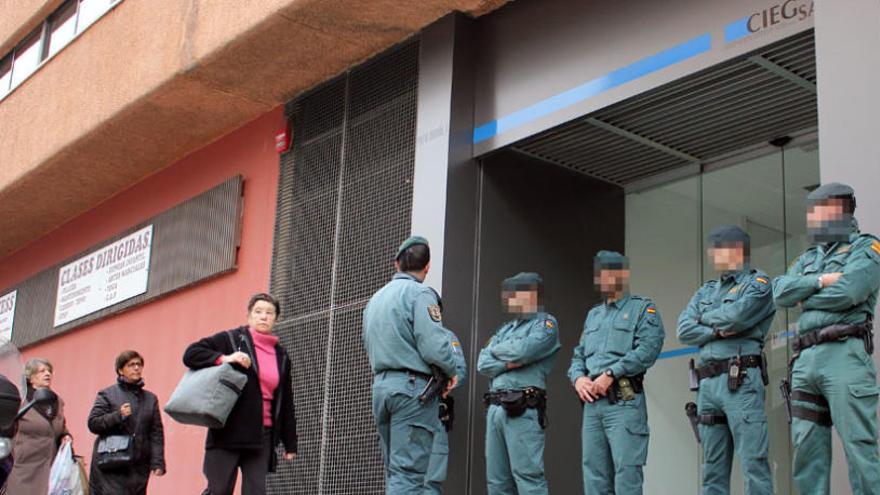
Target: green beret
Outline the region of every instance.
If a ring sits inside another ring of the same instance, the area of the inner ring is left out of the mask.
[[[528,290],[543,286],[543,279],[539,274],[531,272],[521,272],[514,276],[506,279],[502,282],[502,290]]]
[[[739,227],[735,225],[723,225],[718,227],[717,227],[710,232],[707,239],[707,243],[711,246],[715,247],[723,245],[729,245],[741,242],[744,247],[749,246],[750,240],[749,234],[744,231]]]
[[[411,236],[404,241],[400,246],[395,256],[395,260],[399,259],[406,249],[416,245],[423,245],[428,246],[428,241],[424,237],[418,236]]]
[[[821,201],[836,198],[850,198],[854,200],[854,192],[853,188],[845,184],[833,182],[821,186],[809,193],[807,197],[807,203],[812,204]]]
[[[601,250],[596,255],[594,261],[594,268],[596,271],[604,269],[628,269],[629,265],[628,258],[621,254],[613,251]]]

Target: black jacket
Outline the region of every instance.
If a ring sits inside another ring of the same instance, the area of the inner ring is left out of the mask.
[[[110,435],[135,434],[134,448],[135,462],[130,468],[104,472],[97,468],[95,456],[98,440],[96,439],[90,471],[90,488],[92,495],[136,495],[145,493],[151,469],[165,469],[164,448],[164,431],[156,395],[143,389],[143,382],[136,384],[129,384],[120,380],[115,384],[100,391],[97,396],[88,418],[88,429],[99,437]],[[120,411],[121,405],[127,402],[131,404],[132,413],[128,418],[123,418]]]
[[[248,378],[242,393],[227,419],[225,428],[209,429],[206,441],[206,448],[243,449],[261,448],[263,413],[262,397],[258,375],[254,365],[246,369],[233,365],[240,371],[245,372]],[[279,373],[279,384],[275,391],[272,404],[273,416],[273,446],[282,441],[286,452],[297,452],[296,422],[292,392],[291,372],[291,362],[286,351],[279,343],[275,348]],[[197,369],[213,366],[221,355],[228,355],[240,350],[251,356],[252,362],[256,363],[254,344],[246,325],[232,330],[220,332],[191,344],[186,350],[183,357],[184,364],[190,368]],[[234,349],[226,332],[231,332],[236,347]],[[270,469],[274,468],[274,455]]]

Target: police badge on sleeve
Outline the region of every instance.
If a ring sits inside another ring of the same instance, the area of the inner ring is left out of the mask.
[[[431,304],[427,308],[428,313],[432,320],[436,322],[441,322],[442,318],[440,306],[435,304]]]

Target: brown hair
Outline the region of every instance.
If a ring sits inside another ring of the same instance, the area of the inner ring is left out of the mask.
[[[247,309],[249,314],[253,309],[253,308],[257,302],[262,301],[267,302],[271,304],[275,307],[276,314],[276,318],[280,316],[280,304],[274,297],[269,294],[265,293],[257,293],[251,297],[248,303]]]
[[[136,351],[132,350],[126,350],[118,355],[115,361],[115,370],[118,376],[120,374],[120,370],[123,369],[128,362],[134,359],[140,359],[142,366],[145,362],[144,358]]]

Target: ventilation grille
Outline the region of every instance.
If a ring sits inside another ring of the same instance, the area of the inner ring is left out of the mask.
[[[410,231],[414,163],[418,70],[418,44],[413,40],[362,65],[290,103],[286,109],[292,123],[294,141],[290,152],[282,156],[272,273],[272,291],[283,304],[278,331],[293,360],[293,381],[299,439],[299,454],[295,462],[282,464],[269,481],[270,492],[301,495],[384,494],[383,466],[370,405],[372,376],[362,341],[362,311],[371,295],[387,282],[393,274],[391,261],[395,249]]]
[[[623,186],[690,164],[710,161],[731,152],[768,141],[773,138],[815,128],[817,123],[815,51],[813,31],[809,31],[770,46],[750,55],[728,62],[601,110],[591,115],[550,130],[513,146],[519,152]]]

